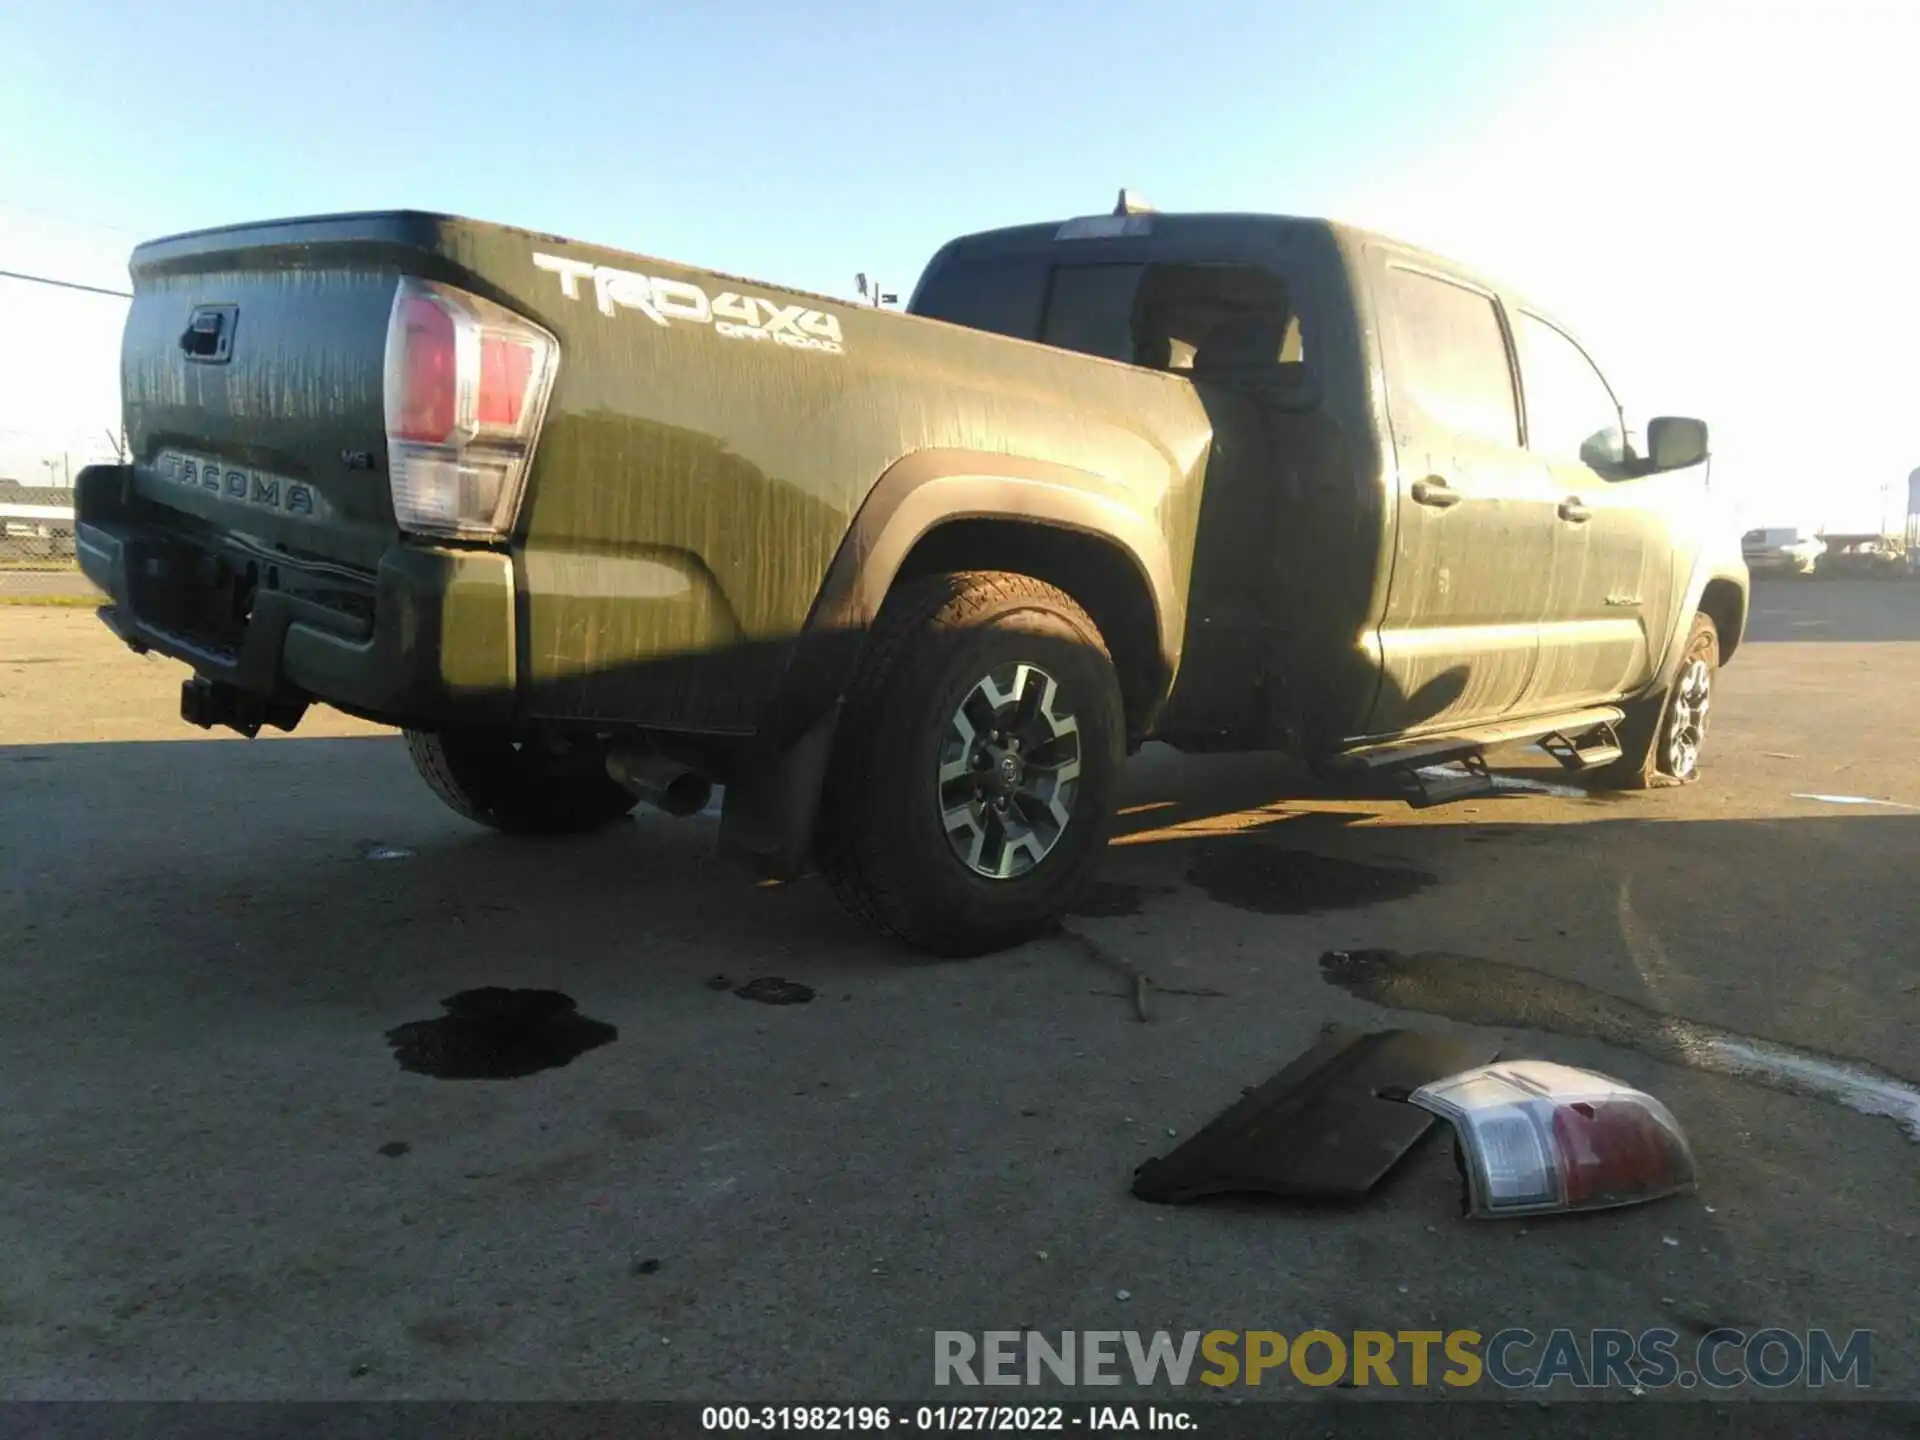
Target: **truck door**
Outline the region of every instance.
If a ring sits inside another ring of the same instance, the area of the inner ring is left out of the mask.
[[[1619,404],[1597,368],[1573,339],[1550,323],[1523,310],[1514,312],[1528,447],[1550,469],[1556,489],[1550,591],[1542,624],[1540,659],[1520,707],[1526,711],[1544,711],[1602,702],[1633,693],[1651,680],[1663,641],[1674,581],[1675,546],[1668,524],[1677,507],[1665,501],[1675,477],[1634,475],[1628,458]]]
[[[1554,496],[1547,467],[1522,447],[1510,343],[1500,303],[1486,290],[1375,246],[1370,271],[1383,344],[1388,410],[1397,459],[1396,540],[1385,608],[1378,632],[1383,678],[1367,729],[1374,736],[1453,728],[1502,716],[1517,706],[1531,681],[1551,576],[1555,529]]]

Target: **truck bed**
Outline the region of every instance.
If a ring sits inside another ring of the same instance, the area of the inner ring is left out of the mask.
[[[1013,453],[1078,473],[1190,544],[1211,427],[1189,384],[1165,375],[933,321],[812,296],[542,234],[404,210],[290,220],[196,232],[137,249],[122,368],[132,464],[98,523],[126,526],[253,571],[259,587],[302,589],[335,609],[354,645],[403,620],[380,616],[402,574],[463,572],[463,601],[501,655],[480,663],[469,645],[456,689],[492,693],[485,714],[749,733],[778,680],[853,520],[877,480],[907,455],[932,450]],[[389,320],[402,276],[452,286],[527,319],[559,340],[558,370],[511,531],[489,544],[405,535],[395,517],[383,393]],[[219,315],[216,357],[185,354],[196,317]],[[344,698],[365,710],[380,688],[353,684]]]

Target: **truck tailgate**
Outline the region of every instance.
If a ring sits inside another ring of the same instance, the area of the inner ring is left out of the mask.
[[[432,268],[439,227],[436,217],[398,213],[269,223],[192,234],[142,245],[132,259],[134,294],[123,340],[122,375],[127,436],[141,496],[194,516],[218,530],[251,537],[279,549],[371,569],[396,535],[385,465],[383,373],[387,327],[399,276]]]

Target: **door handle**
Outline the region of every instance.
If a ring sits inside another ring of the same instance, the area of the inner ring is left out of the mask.
[[[225,364],[231,357],[234,330],[237,319],[237,307],[230,305],[200,305],[191,312],[188,325],[179,340],[179,348],[191,362]]]
[[[1452,489],[1442,477],[1434,476],[1414,482],[1411,488],[1412,498],[1418,503],[1438,508],[1446,508],[1457,504],[1464,497],[1457,491]]]
[[[1570,497],[1559,504],[1557,512],[1561,519],[1576,524],[1586,523],[1591,517],[1591,511],[1582,505],[1578,497]]]

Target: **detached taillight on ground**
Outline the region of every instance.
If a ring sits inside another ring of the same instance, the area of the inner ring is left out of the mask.
[[[439,283],[403,278],[395,294],[386,343],[384,394],[390,478],[396,520],[403,530],[422,535],[481,540],[501,539],[512,529],[559,358],[558,341],[545,330],[491,302]]]
[[[1479,1067],[1418,1088],[1409,1101],[1452,1123],[1457,1134],[1467,1188],[1466,1213],[1481,1218],[1600,1209],[1645,1202],[1692,1189],[1697,1175],[1691,1150],[1672,1114],[1655,1098],[1604,1075],[1542,1061],[1512,1061]]]

